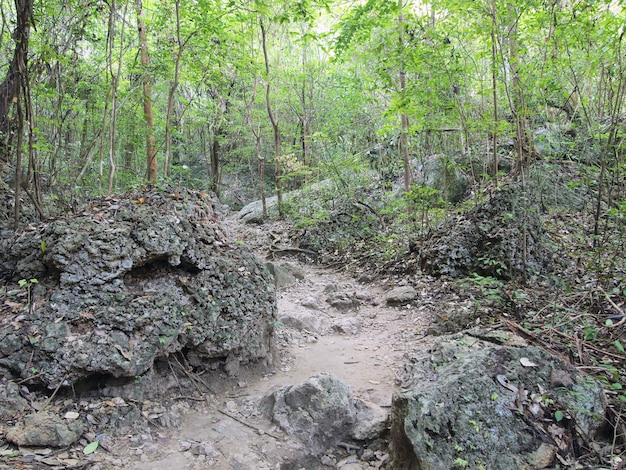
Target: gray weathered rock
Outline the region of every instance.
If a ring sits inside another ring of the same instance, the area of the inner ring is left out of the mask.
[[[297,240],[300,248],[314,252],[323,257],[336,255],[355,245],[371,239],[380,233],[381,221],[378,215],[367,204],[357,203],[345,203],[340,205],[322,220],[316,221],[315,225],[308,226],[293,234],[293,238]]]
[[[318,332],[322,326],[322,320],[319,314],[313,313],[309,311],[293,311],[279,318],[279,321],[288,327],[298,330],[305,330],[311,332]]]
[[[65,447],[70,445],[78,440],[82,434],[83,426],[82,422],[78,420],[67,422],[56,415],[48,412],[44,411],[24,417],[24,422],[8,430],[6,436],[8,441],[21,446],[40,446]]]
[[[300,304],[305,307],[310,309],[317,310],[322,310],[325,308],[319,298],[311,296],[312,297],[308,297],[301,300]]]
[[[539,205],[530,192],[523,192],[519,185],[510,184],[500,188],[491,195],[486,203],[445,221],[430,238],[422,243],[419,249],[420,266],[425,272],[436,275],[462,276],[474,273],[484,276],[490,276],[502,279],[531,278],[539,273],[546,272],[550,269],[551,256],[544,241]]]
[[[432,155],[421,161],[413,160],[411,163],[415,171],[414,180],[417,184],[434,188],[439,190],[439,196],[446,201],[454,203],[461,201],[471,184],[471,178],[462,170],[462,165],[456,158],[446,155]]]
[[[405,386],[394,394],[391,425],[392,457],[391,468],[418,470],[434,470],[454,468],[456,457],[467,461],[467,468],[487,468],[496,470],[545,468],[553,463],[562,430],[565,439],[577,439],[571,430],[578,429],[582,436],[594,437],[603,425],[606,402],[602,386],[591,378],[580,373],[567,363],[537,347],[516,347],[496,344],[485,341],[486,336],[479,329],[466,333],[440,338],[430,353],[415,354],[406,368],[409,372]],[[568,377],[569,389],[554,382],[555,371]],[[557,422],[554,414],[558,409],[568,418],[562,423]]]
[[[321,373],[298,384],[282,388],[265,397],[262,401],[262,408],[286,433],[302,442],[313,456],[319,457],[329,448],[346,439],[373,439],[385,428],[386,414],[378,407],[355,399],[349,386],[332,374]]]
[[[358,308],[361,303],[353,292],[353,295],[343,291],[336,292],[330,293],[326,299],[326,302],[336,309],[341,311],[354,310]]]
[[[0,421],[8,421],[21,414],[29,408],[29,404],[20,394],[18,385],[13,382],[7,382],[3,381],[0,385]]]
[[[376,404],[358,399],[356,402],[356,407],[357,413],[356,422],[352,430],[351,436],[358,441],[367,441],[375,439],[379,437],[384,433],[388,426],[389,418],[389,413]]]
[[[24,378],[35,375],[33,382],[53,388],[62,382],[69,385],[96,374],[107,377],[136,377],[148,371],[156,359],[184,350],[191,365],[204,367],[215,361],[246,363],[258,360],[272,361],[271,323],[276,315],[274,282],[266,269],[247,249],[227,240],[216,220],[211,200],[206,194],[183,190],[169,192],[156,190],[130,198],[95,201],[89,208],[75,217],[58,220],[0,242],[0,275],[5,279],[38,279],[32,290],[34,302],[32,311],[19,322],[19,331],[4,324],[0,330],[0,367],[13,376]]]
[[[332,327],[333,330],[341,334],[345,334],[354,335],[358,334],[361,328],[362,321],[355,317],[348,317],[346,318],[340,318],[333,322]]]
[[[268,262],[266,265],[271,274],[274,276],[275,284],[277,289],[288,287],[295,284],[297,280],[301,280],[305,278],[304,272],[301,268],[291,263],[286,262],[284,263],[276,263]]]
[[[404,305],[416,299],[418,295],[417,291],[413,287],[409,286],[402,286],[393,289],[388,293],[386,297],[386,301],[387,305],[393,306],[397,306]]]
[[[239,217],[244,223],[253,224],[260,224],[264,222],[262,200],[258,200],[250,203],[243,207],[239,212]],[[278,200],[276,196],[266,197],[266,208],[269,216],[278,214],[278,208],[277,204]]]
[[[349,435],[356,420],[356,411],[353,394],[348,385],[332,374],[321,373],[301,383],[283,388],[266,397],[264,401],[264,406],[272,418],[286,433],[302,442],[312,454],[317,456],[321,455],[330,447],[336,444]]]

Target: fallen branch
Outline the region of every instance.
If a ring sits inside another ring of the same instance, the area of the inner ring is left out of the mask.
[[[522,336],[539,345],[547,351],[556,356],[569,363],[569,359],[563,355],[559,353],[552,348],[545,342],[536,335],[531,332],[515,322],[512,321],[505,318],[501,319],[512,331],[516,331],[518,333]]]
[[[189,378],[196,388],[199,393],[202,394],[202,392],[198,386],[198,383],[204,386],[210,393],[214,394],[215,392],[210,388],[206,382],[199,378],[197,374],[193,374],[186,370],[186,369],[181,363],[176,356],[173,356],[178,365],[185,375]]]
[[[608,325],[609,324],[605,325],[610,328],[614,328],[623,325],[626,321],[626,315],[622,309],[616,304],[601,286],[599,286],[600,291],[602,292],[607,300],[616,311],[618,312],[619,316],[621,316],[621,320],[616,323]]]
[[[246,422],[239,418],[227,412],[217,408],[213,408],[218,412],[224,415],[245,426],[256,431],[262,435],[267,435],[279,441],[284,441],[281,437],[274,434],[270,432],[264,430],[251,424]]]

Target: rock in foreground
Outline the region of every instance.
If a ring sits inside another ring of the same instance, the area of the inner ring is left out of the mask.
[[[263,405],[268,415],[289,435],[302,442],[313,456],[319,457],[328,449],[343,440],[370,440],[379,436],[386,427],[387,415],[380,407],[354,398],[351,388],[334,374],[320,373],[298,384],[282,388],[264,398]]]
[[[546,468],[554,464],[560,451],[565,456],[583,440],[596,437],[603,424],[606,401],[602,387],[599,383],[575,370],[571,365],[537,347],[518,347],[495,344],[479,331],[472,330],[467,334],[442,337],[428,356],[413,357],[408,367],[406,385],[394,394],[392,409],[392,459],[391,468],[409,470],[435,470],[457,468],[483,468],[497,470]]]
[[[7,233],[1,244],[0,275],[4,280],[37,279],[38,283],[29,286],[32,304],[29,312],[18,312],[0,317],[0,368],[10,377],[31,378],[31,382],[53,388],[61,384],[69,386],[89,377],[137,377],[149,370],[156,360],[177,352],[184,353],[189,364],[201,368],[213,368],[224,364],[229,371],[236,371],[239,364],[259,360],[272,361],[271,325],[276,317],[274,281],[264,266],[247,249],[227,240],[216,219],[211,199],[208,195],[185,190],[177,191],[152,190],[132,197],[97,201],[78,216],[54,221],[22,233]]]

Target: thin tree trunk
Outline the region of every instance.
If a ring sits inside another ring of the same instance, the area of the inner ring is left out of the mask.
[[[22,98],[22,92],[26,78],[30,29],[33,19],[33,0],[15,0],[15,4],[17,16],[17,24],[13,34],[15,41],[14,55],[4,80],[0,85],[0,134],[10,135],[10,127],[9,111],[12,103],[16,103],[17,113],[17,135],[15,167],[14,221],[16,228],[20,220],[20,190],[23,179],[22,170],[22,152],[24,117]]]
[[[510,80],[510,87],[507,78],[504,82],[510,109],[515,121],[516,131],[515,147],[518,160],[518,172],[523,167],[527,167],[533,159],[537,156],[538,152],[534,144],[533,138],[530,132],[522,85],[519,75],[519,63],[518,16],[517,12],[512,4],[508,4],[508,37],[506,38],[508,46],[508,64]],[[505,71],[507,66],[503,54],[502,58]],[[500,50],[504,50],[502,44]]]
[[[220,197],[220,146],[219,139],[223,132],[221,124],[218,124],[218,127],[214,130],[212,142],[210,148],[210,161],[211,183],[212,189],[218,198]]]
[[[498,186],[498,175],[499,171],[498,164],[498,119],[497,82],[497,48],[496,37],[497,19],[496,0],[492,0],[491,11],[492,16],[491,35],[491,61],[492,86],[493,108],[493,117],[494,121],[493,125],[492,142],[492,154],[493,176],[495,185]]]
[[[14,98],[16,100],[17,116],[17,136],[15,168],[15,178],[14,223],[16,228],[19,224],[20,218],[20,192],[22,180],[23,178],[21,164],[22,166],[22,152],[23,130],[24,120],[22,104],[19,87],[17,93]]]
[[[263,19],[261,19],[260,22],[261,34],[266,76],[266,94],[266,105],[269,118],[272,126],[274,138],[274,147],[275,169],[277,200],[279,215],[282,215],[283,211],[282,206],[282,199],[281,168],[280,162],[281,142],[280,130],[279,129],[278,122],[273,112],[271,104],[271,89],[269,64],[266,41],[266,31]]]
[[[267,216],[267,208],[265,186],[265,159],[261,152],[261,132],[260,125],[255,127],[252,117],[252,108],[256,99],[256,95],[258,82],[258,77],[255,76],[253,86],[251,100],[245,102],[246,108],[246,119],[254,139],[256,159],[258,163],[258,171],[260,191],[262,206],[262,214],[265,219]]]
[[[33,22],[33,0],[15,0],[15,5],[17,16],[17,24],[13,34],[15,41],[14,53],[4,80],[0,85],[0,133],[4,134],[8,134],[10,125],[9,112],[11,104],[16,101],[20,92],[23,78],[27,65],[29,42],[30,28]]]
[[[28,123],[28,145],[29,165],[24,188],[39,214],[41,220],[45,220],[45,214],[42,207],[41,186],[41,174],[34,143],[34,116],[31,95],[29,73],[27,67],[23,77],[23,85],[22,89],[26,107],[26,119]],[[29,184],[32,178],[34,189],[34,196],[29,190]]]
[[[404,169],[404,189],[407,194],[411,191],[412,175],[408,149],[408,133],[409,125],[408,116],[404,108],[406,103],[406,74],[403,55],[404,53],[404,19],[402,11],[403,7],[402,0],[398,0],[399,12],[398,18],[399,32],[399,44],[401,60],[399,76],[401,100],[402,100],[401,131],[399,142],[400,151],[402,158]],[[411,203],[407,203],[407,211],[410,217],[413,211]]]
[[[119,80],[121,73],[123,54],[123,46],[125,26],[125,21],[122,21],[120,36],[120,41],[119,54],[117,58],[117,67],[114,71],[112,61],[110,62],[111,86],[111,115],[109,123],[109,171],[107,195],[112,195],[116,169],[116,148],[118,101],[118,94]],[[111,29],[111,51],[113,50],[114,44],[114,28]],[[112,16],[115,14],[115,2],[111,1]],[[126,17],[128,1],[124,8],[123,17]]]
[[[307,54],[307,50],[309,42],[305,40],[302,47],[302,80],[301,95],[302,117],[301,141],[303,155],[302,157],[304,166],[312,166],[310,151],[310,111],[307,106],[312,103],[311,94],[311,87],[309,84],[310,73],[307,69],[308,63]],[[302,30],[301,33],[303,37],[306,37],[306,31]]]
[[[181,28],[180,19],[180,0],[176,0],[175,5],[177,52],[176,52],[174,76],[169,92],[168,97],[165,127],[165,141],[164,164],[164,172],[167,177],[169,177],[171,173],[171,122],[174,104],[174,97],[179,84],[180,64],[183,52],[184,46],[181,40],[180,32]]]
[[[149,60],[146,29],[145,29],[142,0],[136,0],[137,12],[137,23],[140,43],[141,63],[143,71],[143,99],[144,115],[146,122],[146,146],[147,168],[147,178],[148,182],[153,184],[157,182],[158,178],[154,129],[154,121],[152,107],[152,98],[150,82],[149,65]]]

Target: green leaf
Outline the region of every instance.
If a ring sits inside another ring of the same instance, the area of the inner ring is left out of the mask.
[[[620,352],[624,353],[625,351],[624,347],[619,340],[615,340],[614,345]]]
[[[611,319],[607,319],[605,322],[605,326],[609,327],[613,325],[613,321]]]
[[[83,454],[87,455],[91,454],[95,452],[99,445],[99,443],[98,441],[94,441],[85,446],[83,450]]]
[[[554,416],[556,421],[559,422],[563,420],[564,416],[563,412],[559,410],[557,410],[556,412],[555,410]]]

